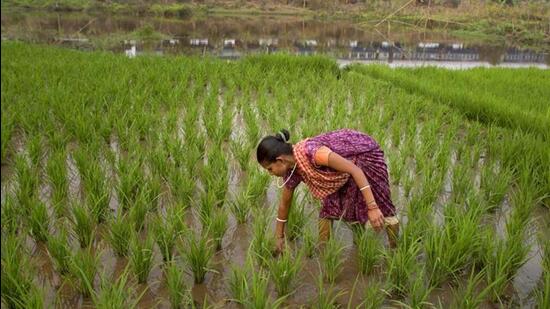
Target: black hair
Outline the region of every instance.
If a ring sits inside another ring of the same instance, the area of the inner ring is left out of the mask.
[[[270,163],[275,162],[277,158],[281,155],[292,155],[293,151],[292,144],[288,143],[290,136],[289,130],[283,129],[276,133],[277,134],[267,136],[262,139],[257,148],[257,159],[258,163]]]

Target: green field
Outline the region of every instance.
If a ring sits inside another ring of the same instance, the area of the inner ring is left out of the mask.
[[[12,42],[2,42],[1,74],[2,234],[2,306],[17,308],[94,306],[98,308],[169,306],[181,308],[191,303],[216,307],[240,304],[245,308],[298,307],[330,308],[335,303],[345,306],[373,305],[455,308],[475,308],[479,305],[520,306],[532,301],[544,309],[550,306],[549,228],[537,222],[549,218],[550,166],[549,134],[550,130],[550,71],[532,69],[478,69],[459,72],[428,68],[394,70],[381,66],[354,66],[341,70],[334,61],[321,57],[298,57],[285,55],[251,56],[234,62],[210,58],[141,56],[133,59],[111,53],[85,52]],[[277,197],[274,180],[255,162],[255,148],[261,137],[287,127],[292,142],[330,130],[346,127],[361,130],[378,139],[387,157],[394,201],[403,223],[398,249],[390,250],[378,235],[341,225],[323,252],[315,250],[317,203],[303,187],[293,203],[287,228],[289,248],[283,256],[274,259],[271,254]],[[537,254],[535,286],[526,293],[511,282],[522,275],[518,270]],[[203,286],[208,291],[205,295],[192,291],[193,286]]]

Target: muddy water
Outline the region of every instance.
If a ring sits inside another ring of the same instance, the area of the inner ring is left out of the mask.
[[[550,58],[547,52],[536,51],[518,46],[493,45],[478,39],[467,39],[453,36],[444,29],[430,29],[408,28],[401,25],[394,25],[385,29],[368,29],[348,20],[315,20],[298,17],[243,17],[211,16],[199,18],[173,19],[111,15],[91,15],[80,13],[30,13],[3,10],[1,16],[2,38],[46,43],[87,50],[106,49],[133,57],[142,53],[155,54],[179,54],[212,55],[233,60],[247,54],[286,52],[301,55],[322,54],[337,58],[342,66],[354,61],[388,63],[392,66],[413,66],[429,64],[453,68],[463,68],[495,65],[512,67],[535,66],[547,69]]]

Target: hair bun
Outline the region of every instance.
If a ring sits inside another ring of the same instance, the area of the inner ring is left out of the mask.
[[[289,141],[290,137],[290,133],[285,129],[281,129],[276,135],[275,137],[279,140],[285,143],[287,143]]]

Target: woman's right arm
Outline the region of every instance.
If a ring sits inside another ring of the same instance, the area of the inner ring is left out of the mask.
[[[277,218],[278,218],[276,226],[276,235],[277,239],[284,238],[285,234],[285,222],[280,222],[288,220],[288,215],[291,205],[293,195],[294,191],[294,188],[291,189],[285,186],[283,188],[279,206],[277,214]]]

